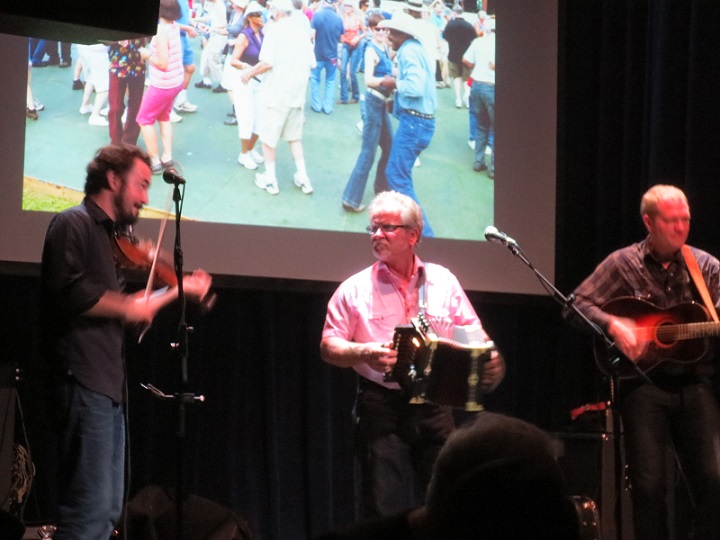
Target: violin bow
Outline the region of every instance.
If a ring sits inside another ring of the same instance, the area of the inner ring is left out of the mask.
[[[149,275],[144,294],[144,299],[147,299],[150,295],[153,289],[155,272],[160,251],[160,246],[163,239],[166,226],[170,212],[170,206],[172,202],[172,191],[169,190],[164,214],[160,222],[158,237],[155,246],[155,251],[151,265]],[[140,344],[146,333],[149,329],[151,325],[149,324],[143,329],[138,338],[138,344]]]

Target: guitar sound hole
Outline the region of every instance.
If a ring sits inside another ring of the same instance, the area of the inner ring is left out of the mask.
[[[657,326],[656,333],[655,337],[658,345],[662,347],[670,347],[676,343],[676,340],[672,339],[672,332],[664,332],[663,328],[667,326],[671,326],[676,323],[669,321],[660,324]]]

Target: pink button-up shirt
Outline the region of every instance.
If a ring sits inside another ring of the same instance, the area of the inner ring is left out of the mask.
[[[416,256],[414,271],[407,288],[403,288],[400,281],[383,262],[379,262],[352,276],[340,285],[329,302],[322,338],[337,337],[350,341],[360,343],[374,342],[385,343],[392,341],[395,327],[400,324],[406,324],[419,314],[419,292],[424,274],[427,283],[426,318],[438,335],[442,337],[451,337],[453,326],[480,325],[479,319],[456,277],[447,269],[437,264],[423,263]],[[389,388],[399,388],[397,383],[385,383],[383,374],[373,370],[365,363],[353,367],[360,375]]]

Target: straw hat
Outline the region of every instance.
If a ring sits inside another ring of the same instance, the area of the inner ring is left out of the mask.
[[[408,0],[404,7],[406,10],[410,10],[423,13],[429,12],[428,8],[423,2],[423,0]]]
[[[402,32],[409,35],[415,39],[420,40],[416,19],[404,12],[395,12],[391,19],[381,20],[378,24],[378,28],[385,28]]]
[[[252,0],[247,5],[244,12],[246,17],[251,14],[256,13],[262,13],[263,9],[261,5],[256,1]]]

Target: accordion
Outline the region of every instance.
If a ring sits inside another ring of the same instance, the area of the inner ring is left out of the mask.
[[[392,370],[389,380],[397,382],[408,395],[411,403],[422,403],[426,401],[440,405],[446,405],[471,411],[482,411],[482,398],[481,381],[484,363],[488,360],[495,347],[492,341],[482,342],[469,340],[469,343],[438,337],[417,319],[413,319],[410,324],[396,326],[392,345],[397,351],[397,361]]]

